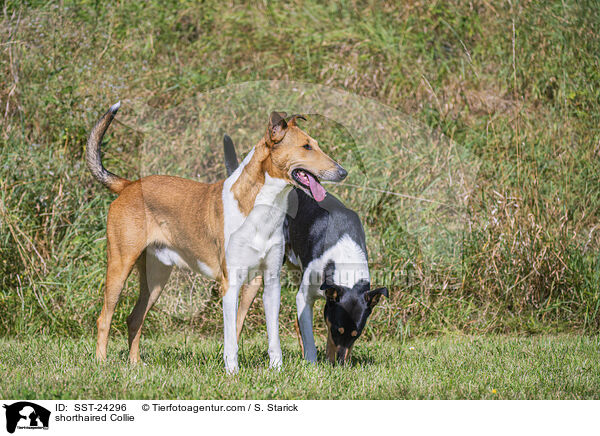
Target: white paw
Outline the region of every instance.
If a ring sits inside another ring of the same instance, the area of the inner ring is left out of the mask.
[[[282,357],[280,356],[273,356],[275,357],[271,357],[270,360],[269,367],[270,369],[281,370],[282,364]]]
[[[228,366],[226,365],[225,369],[227,374],[230,375],[236,375],[239,371],[239,366],[237,365],[232,365]]]
[[[239,366],[237,360],[237,358],[230,358],[226,357],[224,358],[225,362],[225,367],[226,373],[230,375],[234,375],[238,373],[239,371]]]

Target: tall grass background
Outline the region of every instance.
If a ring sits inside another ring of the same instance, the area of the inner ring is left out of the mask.
[[[369,178],[370,185],[387,192],[367,195],[359,186],[327,186],[360,214],[366,229],[372,270],[392,292],[370,319],[366,339],[410,337],[454,331],[477,334],[559,332],[597,333],[600,326],[599,194],[600,110],[600,3],[595,1],[509,2],[395,2],[343,1],[335,5],[308,0],[293,4],[170,1],[116,2],[3,2],[0,35],[0,335],[23,336],[38,333],[74,336],[91,335],[101,307],[105,265],[105,226],[108,207],[114,197],[92,179],[83,163],[87,132],[102,112],[117,99],[167,112],[201,92],[255,80],[283,80],[325,85],[378,101],[468,153],[477,164],[465,208],[459,255],[446,262],[433,262],[405,225],[411,205],[393,193],[404,193],[401,177],[395,177],[401,161],[390,160],[385,149],[362,150],[367,157],[366,173],[352,158],[352,149],[362,146],[340,125],[320,116],[311,117],[306,131],[326,145],[326,151],[352,168],[349,184],[358,185],[376,168],[387,175]],[[177,272],[148,318],[146,331],[184,330],[203,335],[221,334],[220,293],[215,283],[188,272]],[[197,148],[165,150],[159,159],[147,161],[144,169],[212,181],[225,177],[220,142],[209,144],[199,139]],[[129,178],[138,178],[147,136],[128,120],[135,119],[125,103],[106,140],[104,162],[111,171]],[[281,328],[291,335],[295,311],[295,273],[285,270]],[[137,298],[135,272],[128,282],[113,322],[114,331],[125,334],[125,319]],[[245,153],[261,134],[244,123],[232,123],[228,132]],[[257,299],[248,319],[248,329],[263,330],[262,304]],[[213,119],[232,119],[228,114],[212,113]],[[431,164],[421,174],[441,171]],[[425,219],[436,220],[434,209]]]

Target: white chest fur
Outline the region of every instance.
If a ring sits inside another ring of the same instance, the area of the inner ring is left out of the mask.
[[[239,209],[238,203],[232,192],[231,188],[253,155],[253,150],[230,177],[225,181],[223,191],[224,233],[227,266],[230,271],[229,277],[231,281],[234,275],[244,279],[249,270],[278,268],[282,264],[276,265],[267,265],[270,253],[275,249],[281,256],[273,256],[281,261],[284,241],[282,227],[287,209],[287,197],[291,187],[286,181],[265,175],[265,181],[256,197],[254,205],[248,216],[244,216]]]

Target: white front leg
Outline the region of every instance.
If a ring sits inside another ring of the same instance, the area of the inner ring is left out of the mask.
[[[268,352],[270,359],[270,368],[280,368],[282,363],[282,354],[280,345],[279,330],[279,322],[280,300],[281,289],[280,284],[279,272],[270,271],[265,274],[265,279],[263,297],[263,301],[265,313],[268,339]]]
[[[238,304],[238,297],[241,285],[237,282],[230,284],[223,298],[224,339],[224,359],[226,372],[230,374],[234,374],[238,372],[239,368],[238,363],[238,349],[236,329],[236,324]]]

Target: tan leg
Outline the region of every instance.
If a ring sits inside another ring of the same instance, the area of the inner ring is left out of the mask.
[[[298,318],[296,317],[295,323],[294,324],[295,330],[300,347],[302,356],[304,356],[304,346],[301,333],[300,331]]]
[[[172,267],[164,265],[153,256],[147,255],[145,251],[140,257],[137,263],[140,279],[140,293],[137,302],[127,320],[128,328],[129,350],[129,358],[131,363],[136,363],[140,361],[139,345],[142,327],[145,317],[160,295],[172,271]]]
[[[346,350],[346,352],[344,360],[345,364],[350,364],[352,351],[353,346],[352,346]]]
[[[97,322],[97,326],[98,334],[97,338],[96,359],[101,360],[106,359],[108,337],[113,314],[124,285],[135,263],[138,253],[129,256],[123,255],[117,249],[111,248],[110,239],[107,244],[108,252],[108,260],[105,291],[103,308]]]
[[[236,325],[237,329],[237,334],[238,342],[240,337],[246,315],[257,294],[262,282],[262,277],[258,276],[253,279],[249,284],[242,286],[240,293],[240,300],[238,308]]]
[[[330,329],[330,325],[328,325],[328,335],[327,339],[326,352],[327,358],[330,362],[331,364],[335,365],[336,363],[336,358],[337,348],[334,343],[332,338]]]

